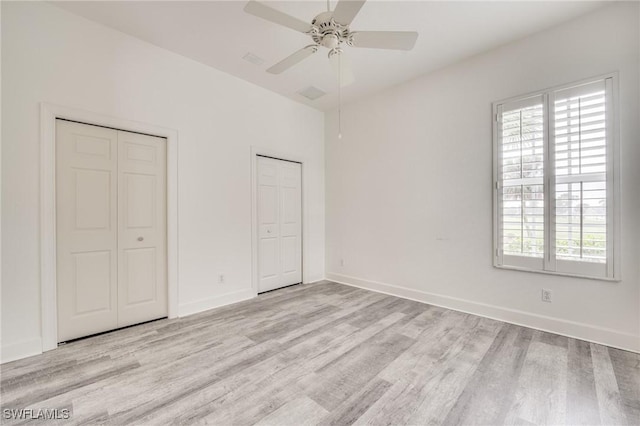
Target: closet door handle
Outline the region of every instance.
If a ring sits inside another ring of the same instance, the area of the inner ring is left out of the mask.
[[[141,236],[137,238],[138,241],[142,241],[145,239]]]

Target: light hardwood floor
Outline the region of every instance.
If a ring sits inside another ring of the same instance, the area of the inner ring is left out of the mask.
[[[385,424],[590,424],[640,424],[640,355],[334,283],[323,282],[278,290],[241,303],[176,320],[162,320],[74,342],[46,354],[1,365],[2,408],[68,408],[72,417],[61,424],[173,424],[202,423],[222,425]]]

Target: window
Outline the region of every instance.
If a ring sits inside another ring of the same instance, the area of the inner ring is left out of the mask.
[[[495,266],[606,279],[618,279],[614,254],[614,198],[616,181],[614,177],[614,128],[613,89],[614,75],[494,104],[495,119],[494,134],[494,228]]]

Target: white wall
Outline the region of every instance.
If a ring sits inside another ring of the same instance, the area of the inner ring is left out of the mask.
[[[42,101],[178,130],[179,170],[179,308],[181,313],[193,312],[251,296],[251,190],[250,147],[255,145],[306,159],[309,173],[306,183],[305,208],[309,214],[306,225],[305,282],[324,278],[324,114],[236,78],[172,53],[66,12],[50,4],[25,2],[15,3],[2,2],[2,254],[2,361],[39,352],[41,348],[39,244],[39,105]],[[226,274],[226,284],[218,284],[217,274]]]
[[[342,117],[342,140],[337,139],[337,112],[326,113],[326,152],[327,278],[552,331],[640,351],[640,210],[639,51],[639,3],[611,5],[554,28],[454,65],[344,107]],[[617,283],[494,269],[492,265],[492,157],[491,102],[619,70],[620,101],[622,240],[622,281]],[[553,290],[553,304],[541,302],[541,288]]]

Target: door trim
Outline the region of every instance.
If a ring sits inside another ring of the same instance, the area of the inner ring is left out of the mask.
[[[310,282],[306,272],[310,269],[306,267],[307,259],[306,255],[308,246],[306,235],[308,235],[308,224],[309,222],[307,213],[309,210],[306,206],[307,200],[306,196],[307,192],[307,170],[305,158],[292,155],[267,148],[251,146],[251,223],[251,232],[252,238],[251,245],[252,251],[251,274],[251,282],[253,295],[257,297],[258,291],[258,228],[257,223],[258,219],[257,210],[257,182],[258,178],[257,171],[257,156],[269,157],[273,159],[299,163],[301,164],[301,211],[302,229],[301,233],[302,245],[302,283],[306,284]]]
[[[167,254],[168,318],[178,317],[178,157],[178,132],[172,129],[128,120],[78,109],[42,102],[40,106],[40,148],[41,152],[40,183],[40,247],[41,258],[40,262],[42,351],[48,351],[56,348],[58,343],[56,273],[56,161],[55,156],[56,148],[56,119],[63,119],[93,125],[162,137],[167,139]]]

